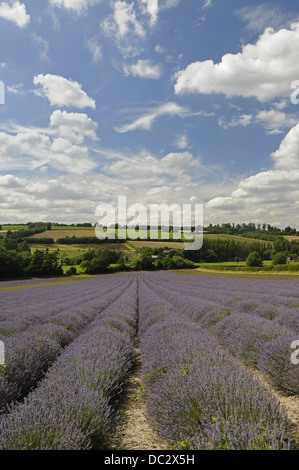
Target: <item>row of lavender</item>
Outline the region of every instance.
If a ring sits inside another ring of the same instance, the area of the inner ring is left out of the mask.
[[[284,281],[236,279],[215,278],[194,276],[185,276],[169,273],[156,273],[151,279],[157,285],[162,284],[163,287],[189,298],[189,306],[193,302],[193,309],[192,313],[195,319],[207,312],[211,309],[220,307],[224,310],[228,310],[232,312],[237,312],[250,313],[266,319],[273,320],[279,325],[289,327],[299,333],[299,318],[298,314],[299,300],[299,293],[297,281]]]
[[[71,315],[75,307],[80,307],[95,300],[97,301],[99,297],[98,293],[103,294],[101,293],[109,291],[113,292],[114,287],[119,283],[119,279],[117,275],[107,275],[101,279],[101,284],[95,279],[90,279],[88,282],[84,281],[76,283],[56,285],[23,289],[5,292],[1,292],[0,332],[0,339],[5,339],[5,337],[25,330],[30,326],[47,322],[54,315],[64,312],[66,316]],[[122,275],[128,279],[128,275]]]
[[[36,388],[26,397],[22,403],[14,404],[9,411],[2,416],[0,422],[0,450],[17,449],[86,450],[96,446],[101,446],[116,416],[115,410],[116,400],[126,376],[131,367],[134,354],[134,338],[136,334],[137,310],[137,276],[118,276],[118,287],[122,287],[122,293],[115,288],[114,301],[91,321],[77,338],[65,348]],[[101,282],[96,280],[93,287],[100,286]]]
[[[159,434],[173,443],[176,448],[203,449],[286,449],[291,447],[293,442],[289,439],[291,428],[285,413],[271,392],[249,373],[239,362],[224,351],[200,325],[182,314],[171,302],[164,299],[153,289],[148,286],[151,276],[143,275],[139,290],[140,340],[143,355],[144,375],[144,388],[148,406],[148,415]],[[168,290],[168,299],[172,299]]]
[[[153,289],[148,286],[151,276],[143,275],[139,285],[139,337],[142,354],[144,390],[149,418],[157,432],[171,443],[174,448],[195,449],[229,449],[233,450],[272,449],[288,449],[293,446],[290,438],[291,428],[284,411],[273,395],[263,384],[252,376],[239,362],[224,351],[211,336],[204,331],[200,325],[182,314],[171,302],[164,299]],[[168,298],[172,299],[172,291]]]
[[[247,365],[258,369],[270,379],[275,386],[284,391],[293,394],[299,394],[299,372],[298,365],[293,364],[291,360],[292,352],[291,346],[294,341],[299,339],[299,292],[296,281],[255,281],[215,278],[194,278],[168,273],[156,274],[144,279],[163,299],[170,299],[173,306],[198,324],[216,339],[219,344]]]
[[[124,292],[131,282],[130,278],[126,275],[121,281],[118,275],[101,277],[101,283],[94,281],[66,286],[64,291],[61,286],[53,286],[36,290],[19,291],[19,295],[11,292],[3,298],[2,324],[5,323],[6,335],[1,337],[5,345],[5,366],[0,373],[0,412],[4,412],[8,404],[23,397],[32,390],[61,352],[64,347],[72,342],[77,335],[101,312]],[[13,313],[8,314],[13,305]],[[19,298],[23,301],[18,303]]]

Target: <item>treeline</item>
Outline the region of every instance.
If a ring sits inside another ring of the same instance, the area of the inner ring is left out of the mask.
[[[67,237],[56,241],[60,244],[63,239],[66,244],[87,243],[102,244],[104,249],[99,250],[98,246],[84,254],[79,262],[82,271],[88,274],[96,274],[114,271],[133,270],[145,270],[182,269],[195,267],[194,263],[208,262],[213,263],[231,261],[245,261],[250,253],[254,252],[259,254],[262,260],[272,260],[277,252],[282,254],[295,259],[299,257],[299,241],[295,240],[289,241],[282,237],[277,237],[274,242],[265,241],[247,242],[235,239],[204,238],[202,248],[198,250],[170,249],[161,248],[142,248],[133,261],[126,260],[126,254],[118,250],[110,250],[104,248],[107,243],[121,243],[121,240],[100,240],[96,237]],[[42,239],[26,238],[28,231],[38,233],[37,231],[44,231],[45,227],[39,224],[35,224],[30,228],[16,232],[9,231],[7,238],[0,239],[0,278],[13,278],[51,276],[63,275],[59,251],[37,250],[31,253],[28,241],[36,243],[54,243],[53,239],[46,238]],[[167,244],[171,247],[168,239]]]
[[[135,259],[130,262],[127,262],[125,253],[118,251],[105,249],[101,250],[90,250],[83,255],[83,260],[80,265],[80,269],[87,274],[97,274],[115,271],[165,270],[194,268],[195,266],[193,262],[184,257],[184,250],[172,250],[169,252],[165,253],[163,248],[157,248],[155,249],[144,247]],[[73,270],[70,274],[75,274]]]
[[[80,267],[86,274],[96,274],[107,273],[109,270],[109,265],[117,263],[123,264],[123,255],[120,251],[105,249],[102,250],[88,250],[88,252],[84,253],[83,257],[83,261],[81,262]]]
[[[249,223],[236,224],[232,223],[223,223],[214,225],[210,224],[206,227],[204,227],[204,231],[209,233],[216,234],[243,235],[242,236],[253,238],[258,238],[268,240],[273,240],[279,236],[288,235],[299,236],[299,231],[292,227],[288,226],[283,229],[265,223],[261,224]]]
[[[48,225],[40,223],[29,223],[28,228],[16,231],[8,231],[6,238],[0,238],[0,278],[4,279],[9,278],[20,278],[59,275],[63,274],[58,251],[51,252],[47,249],[42,251],[36,250],[32,255],[28,242],[27,237],[36,233],[41,233],[47,230]]]
[[[29,244],[53,244],[55,243],[54,239],[49,237],[37,238],[30,237],[26,239]]]
[[[210,239],[204,238],[203,245],[200,250],[192,251],[184,251],[186,258],[196,262],[217,262],[234,261],[237,257],[237,259],[245,261],[251,252],[258,252],[263,260],[270,260],[276,252],[287,252],[292,257],[297,258],[299,254],[299,241],[293,241],[289,242],[287,239],[277,240],[273,243],[265,242],[257,242],[247,243],[236,241],[232,239],[225,240],[219,239]]]
[[[166,253],[163,248],[151,249],[153,248],[143,247],[138,257],[131,262],[126,268],[129,270],[137,271],[140,270],[161,270],[184,269],[191,269],[195,267],[194,263],[190,260],[186,259],[185,254],[186,252],[182,249],[176,249]]]
[[[50,252],[47,250],[36,250],[32,255],[29,250],[17,248],[19,250],[8,250],[0,245],[0,279],[35,277],[58,275],[62,275],[63,273],[62,268],[60,264],[58,252]]]
[[[204,239],[202,248],[199,250],[185,250],[181,249],[171,250],[169,254],[162,248],[155,249],[151,248],[143,248],[139,256],[129,266],[130,269],[138,270],[171,269],[186,269],[194,267],[194,263],[214,263],[237,261],[246,261],[251,253],[257,253],[261,260],[275,260],[277,254],[283,255],[284,259],[288,256],[294,259],[299,258],[299,242],[289,242],[286,240],[278,240],[274,243],[266,242],[258,242],[246,243],[233,240],[209,239]],[[282,264],[278,261],[277,264]]]

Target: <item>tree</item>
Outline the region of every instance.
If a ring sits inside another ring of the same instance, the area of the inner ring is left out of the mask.
[[[287,259],[286,253],[282,252],[278,252],[273,256],[272,260],[272,264],[275,265],[282,265],[286,264],[286,257]]]
[[[246,260],[246,265],[248,266],[255,267],[259,267],[263,264],[261,256],[258,252],[250,252]]]
[[[175,265],[175,268],[178,269],[184,269],[193,268],[195,267],[193,262],[189,260],[185,259],[182,256],[176,255],[172,257],[172,260]]]
[[[55,275],[59,275],[63,274],[62,269],[59,263],[58,252],[49,252],[49,250],[42,251],[37,249],[33,254],[31,258],[30,263],[28,267],[25,272],[27,275],[40,277],[41,276]]]
[[[23,240],[23,241],[19,243],[17,250],[19,252],[29,252],[30,254],[30,248],[28,244],[27,240]]]
[[[28,262],[26,256],[13,251],[9,251],[3,248],[4,249],[0,249],[0,278],[9,278],[13,277],[15,278],[22,277],[24,268]]]

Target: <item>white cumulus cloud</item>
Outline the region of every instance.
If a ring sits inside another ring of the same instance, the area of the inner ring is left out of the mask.
[[[286,113],[281,110],[277,108],[272,108],[268,110],[262,110],[256,114],[256,118],[257,122],[260,122],[268,132],[270,134],[277,134],[283,132],[283,128],[287,127],[289,128],[294,126],[299,121],[295,117],[287,115]]]
[[[82,85],[75,81],[57,75],[45,74],[47,75],[40,74],[33,77],[33,81],[36,86],[40,85],[41,88],[36,91],[36,94],[48,98],[52,106],[70,106],[82,109],[88,107],[95,109],[95,101],[86,94],[82,89]]]
[[[50,126],[57,129],[58,135],[69,139],[72,141],[81,144],[86,137],[91,139],[95,141],[99,139],[96,134],[97,127],[99,125],[95,122],[85,114],[79,113],[69,113],[65,111],[57,110],[52,113],[50,120]]]
[[[194,157],[191,153],[186,151],[187,152],[176,152],[170,153],[161,158],[148,154],[131,157],[130,160],[121,158],[118,159],[113,163],[104,167],[103,169],[107,174],[117,176],[124,178],[134,175],[135,178],[154,178],[165,175],[179,178],[193,170],[200,167],[200,161]]]
[[[278,169],[295,170],[299,170],[299,123],[296,126],[292,128],[284,138],[281,143],[279,149],[272,153],[271,156],[275,163],[275,167]]]
[[[5,130],[0,132],[0,170],[22,169],[29,170],[44,169],[46,165],[63,172],[82,174],[86,173],[98,166],[89,155],[89,147],[83,144],[86,137],[94,141],[98,140],[96,135],[97,123],[91,120],[87,115],[78,113],[69,113],[60,110],[56,110],[51,114],[49,127],[39,128],[9,125]]]
[[[290,96],[290,85],[294,78],[299,76],[299,63],[298,59],[299,39],[299,23],[295,23],[288,29],[281,29],[277,32],[272,28],[267,28],[259,38],[256,44],[243,45],[242,52],[235,54],[225,54],[220,63],[215,64],[212,60],[200,61],[192,63],[185,69],[178,72],[176,76],[175,90],[176,94],[192,93],[213,94],[223,94],[229,97],[237,96],[248,97],[254,97],[262,102],[284,97]]]
[[[290,216],[295,224],[298,223],[299,195],[299,123],[291,129],[282,141],[279,148],[270,155],[274,162],[274,168],[269,170],[262,171],[245,179],[240,180],[236,187],[229,196],[220,196],[210,199],[206,205],[207,212],[214,215],[218,213],[225,213],[234,218],[240,218],[245,212],[248,219],[250,216],[254,222],[264,220],[268,221],[275,220],[277,225],[289,224]]]
[[[0,4],[0,17],[13,22],[21,28],[27,26],[30,21],[30,15],[27,14],[25,4],[18,2],[20,1],[16,1],[12,3],[2,2]]]

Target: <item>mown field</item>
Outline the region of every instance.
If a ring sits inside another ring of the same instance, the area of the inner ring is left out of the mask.
[[[299,296],[298,283],[293,281],[256,281],[187,276],[165,272],[100,275],[78,283],[40,285],[32,288],[1,292],[0,338],[5,344],[5,366],[0,369],[0,450],[30,449],[69,450],[113,449],[117,441],[119,450],[125,449],[123,438],[127,433],[126,425],[119,430],[118,424],[123,411],[122,402],[127,400],[126,387],[133,373],[135,386],[144,408],[144,420],[147,426],[146,437],[140,427],[132,425],[129,417],[139,403],[131,389],[129,396],[134,406],[125,407],[126,419],[130,424],[130,439],[133,433],[139,449],[149,441],[151,432],[158,436],[161,449],[194,450],[261,450],[296,449],[299,443],[298,424],[299,366],[291,361],[294,354],[291,344],[299,338]],[[19,281],[24,288],[29,281]],[[17,288],[17,281],[12,281],[13,287]],[[136,363],[140,366],[136,377]]]
[[[44,232],[32,235],[32,238],[51,238],[56,242],[59,238],[70,237],[94,237],[95,233],[94,229],[74,229],[69,228],[65,229],[60,229],[48,230]]]

